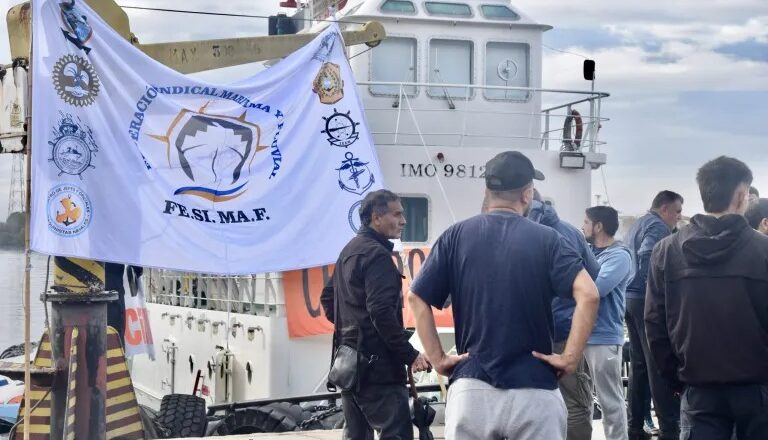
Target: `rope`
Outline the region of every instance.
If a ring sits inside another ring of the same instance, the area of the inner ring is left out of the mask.
[[[44,290],[47,290],[49,281],[50,269],[50,265],[52,256],[49,255],[47,259],[46,271],[46,275],[44,287]],[[49,314],[47,305],[47,301],[42,300],[45,314],[45,321],[44,325],[46,329],[48,329],[50,335],[49,318]]]
[[[252,18],[269,19],[270,16],[247,14],[225,13],[204,11],[200,11],[176,9],[130,6],[118,5],[124,9],[128,9],[143,10],[159,12],[179,13],[203,15],[216,16],[247,18]],[[301,21],[318,22],[326,21],[330,22],[356,24],[363,25],[367,23],[363,22],[340,20],[326,20],[306,18],[287,17],[293,20]]]
[[[603,186],[606,197],[606,201],[609,206],[611,205],[610,203],[610,199],[608,191],[607,183],[604,170],[605,165],[604,165],[600,167],[602,178]]]
[[[423,136],[419,125],[412,108],[407,94],[404,94],[405,100],[408,106],[408,109],[420,139],[427,159],[433,167],[437,168],[427,148],[427,146]],[[435,176],[444,199],[453,223],[456,223],[456,217],[447,196],[447,194],[439,174],[436,171]]]
[[[547,49],[558,52],[566,54],[574,55],[585,59],[589,59],[590,58],[586,56],[578,53],[567,51],[555,48],[542,44],[541,46]]]

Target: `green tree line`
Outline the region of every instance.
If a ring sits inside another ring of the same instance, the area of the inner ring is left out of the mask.
[[[24,247],[24,240],[25,214],[20,212],[15,212],[10,214],[4,223],[0,223],[0,247]]]

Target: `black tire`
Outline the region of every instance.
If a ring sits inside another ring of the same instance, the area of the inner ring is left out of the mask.
[[[160,409],[157,413],[156,421],[167,430],[168,438],[185,437],[201,437],[205,435],[207,425],[206,408],[204,399],[196,396],[181,394],[171,394],[163,397],[161,404]]]
[[[162,439],[167,438],[169,434],[164,427],[159,424],[157,420],[157,412],[147,406],[139,405],[139,410],[144,433],[144,440]]]
[[[298,405],[285,402],[279,402],[259,407],[240,409],[229,415],[215,431],[216,435],[250,434],[255,433],[275,433],[297,431],[301,423],[311,416],[310,412],[305,410]]]
[[[20,356],[24,354],[24,344],[15,344],[17,345],[10,346],[0,353],[0,359],[6,359]],[[37,346],[37,342],[31,342],[31,348],[33,349]]]

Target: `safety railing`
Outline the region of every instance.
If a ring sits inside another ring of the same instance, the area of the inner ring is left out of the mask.
[[[224,276],[188,273],[159,269],[151,269],[143,276],[147,295],[147,302],[207,310],[247,314],[261,316],[284,316],[285,312],[281,273],[267,273],[243,276]]]
[[[372,135],[391,140],[384,143],[403,144],[402,139],[415,136],[429,145],[429,137],[436,137],[442,146],[468,146],[467,139],[482,139],[491,141],[534,140],[544,150],[557,149],[594,152],[605,143],[598,138],[601,124],[609,120],[601,115],[602,100],[611,95],[603,92],[576,90],[438,83],[404,82],[359,81],[369,119],[373,119],[372,114],[385,117],[382,112],[393,114],[393,124],[372,123]],[[435,127],[428,120],[445,119],[452,115],[451,123],[440,124],[440,131],[422,129],[422,125]],[[542,109],[532,107],[556,100],[562,101]],[[498,93],[509,94],[511,98],[496,97]],[[498,124],[506,118],[511,124]],[[494,97],[488,97],[489,92],[495,92]],[[411,124],[405,129],[406,122],[416,122]],[[381,107],[377,102],[388,103]],[[533,127],[542,127],[534,132]],[[446,138],[454,138],[452,143]]]

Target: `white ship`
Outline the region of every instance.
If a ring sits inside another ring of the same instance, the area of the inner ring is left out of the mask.
[[[407,275],[415,275],[437,237],[450,225],[479,213],[483,196],[485,162],[502,151],[522,150],[547,177],[536,186],[546,201],[554,205],[562,219],[578,224],[590,203],[592,172],[607,161],[599,137],[601,125],[608,120],[601,115],[601,103],[609,94],[594,91],[594,82],[584,82],[585,90],[542,89],[542,35],[552,27],[535,21],[506,0],[309,0],[297,5],[291,0],[280,4],[290,8],[291,16],[279,16],[271,21],[276,32],[317,32],[336,20],[344,31],[356,29],[369,20],[383,23],[388,38],[373,48],[359,45],[346,48],[379,157],[385,187],[401,195],[408,223],[402,235],[402,251],[392,256]],[[127,314],[126,340],[147,340],[150,328],[157,358],[138,355],[131,360],[131,377],[140,403],[158,409],[165,394],[197,394],[212,408],[231,407],[226,428],[209,424],[208,433],[246,433],[299,427],[312,412],[288,404],[276,407],[283,418],[265,421],[247,402],[262,399],[278,401],[312,401],[305,396],[324,393],[331,351],[330,325],[324,320],[319,303],[320,290],[332,271],[326,267],[282,273],[265,273],[228,278],[163,270],[146,270],[143,276],[149,314]],[[6,149],[20,150],[20,127],[10,134],[10,121],[0,120],[0,134]],[[447,315],[439,316],[444,348],[453,346],[453,330]],[[329,128],[344,128],[347,115],[341,112],[328,119]],[[348,214],[351,229],[359,228],[358,214],[353,208]],[[329,137],[350,136],[342,129],[326,131]],[[436,383],[435,373],[419,377],[421,383]],[[4,90],[11,90],[12,74],[2,79]],[[24,69],[15,69],[16,82],[25,75]],[[585,76],[590,76],[590,66],[585,64]]]
[[[407,261],[415,271],[434,240],[451,224],[479,213],[484,189],[484,163],[498,153],[510,149],[523,151],[547,177],[537,187],[546,200],[555,206],[562,219],[579,223],[591,197],[591,173],[607,160],[600,150],[601,102],[608,94],[593,91],[585,80],[586,91],[542,89],[542,35],[552,27],[535,21],[506,0],[425,1],[407,0],[364,0],[340,2],[336,11],[326,1],[317,0],[299,7],[293,19],[279,17],[277,25],[304,27],[300,32],[321,30],[332,19],[349,29],[372,19],[384,24],[388,38],[373,49],[355,45],[347,49],[376,145],[386,188],[401,195],[408,223],[402,238],[404,251],[398,262]],[[318,299],[322,283],[332,272],[326,267],[290,273],[266,273],[227,278],[159,270],[145,272],[150,325],[158,355],[155,361],[139,355],[132,362],[133,382],[140,401],[156,408],[165,394],[198,392],[211,405],[325,392],[332,339],[329,334],[291,337],[288,329],[322,319]],[[452,328],[444,329],[444,346],[452,346]],[[357,212],[350,212],[350,222],[358,227]],[[291,320],[303,314],[301,322]]]

